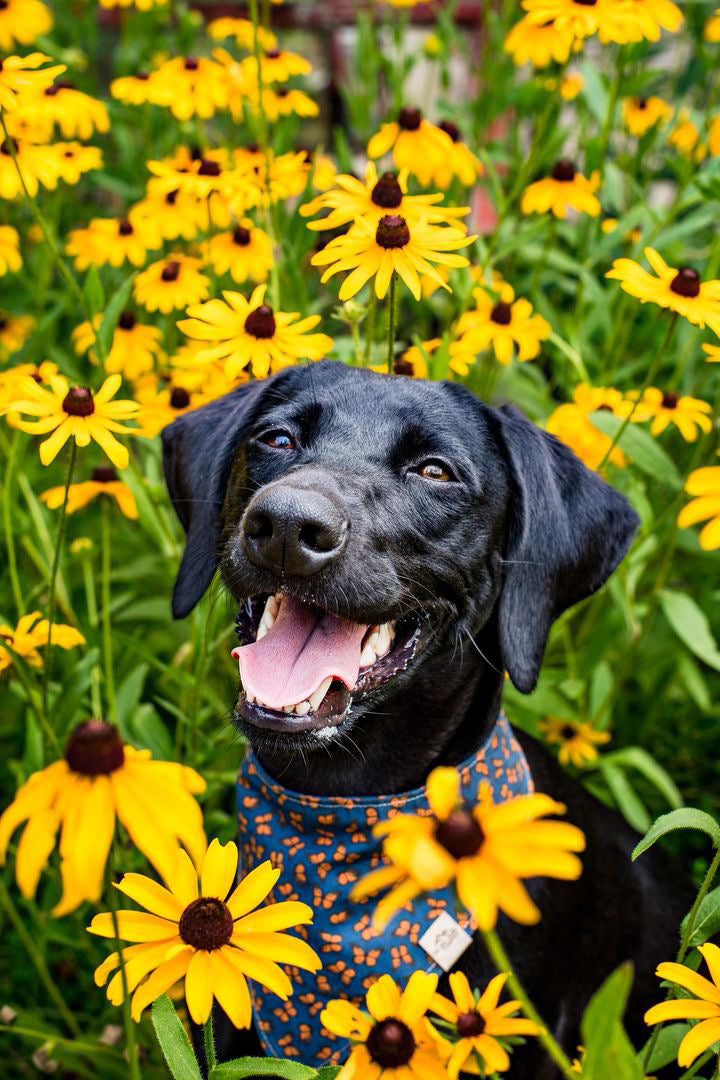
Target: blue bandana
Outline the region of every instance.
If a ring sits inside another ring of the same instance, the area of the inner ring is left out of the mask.
[[[343,996],[362,1008],[367,990],[380,975],[388,973],[403,985],[415,970],[441,971],[420,944],[420,938],[442,913],[451,913],[462,927],[472,933],[472,923],[467,915],[456,914],[453,888],[419,898],[397,913],[382,932],[370,927],[377,897],[355,902],[348,897],[354,884],[380,865],[382,840],[372,837],[372,826],[400,812],[430,814],[424,787],[393,796],[321,797],[298,794],[274,782],[249,750],[238,779],[238,810],[242,874],[247,874],[266,858],[283,870],[272,899],[305,901],[314,910],[314,923],[297,931],[320,955],[324,968],[315,974],[290,968],[295,994],[285,1003],[255,983],[251,989],[256,1030],[268,1056],[293,1058],[314,1066],[342,1063],[348,1052],[348,1043],[321,1028],[320,1014],[330,1000]],[[482,749],[460,766],[463,799],[476,803],[481,785],[489,783],[496,803],[535,790],[526,757],[502,713]]]

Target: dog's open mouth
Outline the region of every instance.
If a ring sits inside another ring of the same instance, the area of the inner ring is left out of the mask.
[[[411,618],[372,625],[354,622],[311,606],[286,593],[278,593],[269,596],[249,598],[237,617],[237,629],[242,645],[234,649],[232,655],[238,659],[242,686],[238,709],[246,719],[258,726],[280,731],[305,731],[336,727],[346,716],[353,701],[360,699],[405,669],[414,657],[420,637],[420,620]]]

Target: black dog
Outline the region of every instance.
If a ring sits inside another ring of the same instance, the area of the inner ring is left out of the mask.
[[[240,691],[235,719],[269,773],[299,792],[328,795],[396,793],[421,785],[435,764],[458,764],[479,748],[498,717],[505,669],[519,691],[530,692],[536,684],[551,623],[560,613],[598,589],[623,559],[639,521],[628,503],[562,445],[511,409],[486,407],[459,385],[389,378],[327,362],[240,387],[230,395],[184,416],[163,432],[167,484],[188,538],[172,601],[175,617],[185,617],[200,599],[219,566],[228,588],[243,608],[242,632],[256,634],[266,599],[281,590],[295,612],[334,616],[369,626],[391,626],[395,636],[380,643],[387,653],[360,676],[353,694],[335,679],[320,703],[287,713],[281,672],[255,671],[256,701]],[[569,1054],[577,1049],[582,1009],[607,975],[622,961],[632,959],[637,975],[626,1023],[637,1045],[647,1037],[642,1011],[658,998],[656,962],[673,957],[686,898],[669,883],[662,860],[649,854],[633,865],[629,857],[637,835],[568,776],[534,739],[520,735],[537,789],[561,800],[588,840],[579,882],[535,881],[533,894],[543,914],[539,925],[528,929],[502,919],[498,928],[521,980]],[[557,1075],[540,1051],[529,1045],[514,1056],[512,1075],[540,1080]],[[473,983],[483,986],[493,971],[477,940],[459,962]],[[416,653],[406,668],[396,661],[411,640]]]

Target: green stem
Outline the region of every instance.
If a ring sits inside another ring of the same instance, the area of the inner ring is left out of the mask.
[[[268,202],[267,208],[263,203],[263,211],[265,227],[270,236],[273,249],[273,263],[271,269],[271,286],[273,307],[277,310],[280,305],[279,282],[277,259],[278,238],[273,214],[270,175],[271,162],[268,132],[269,126],[265,111],[263,98],[264,84],[262,68],[262,52],[260,42],[260,33],[261,27],[258,4],[258,0],[249,0],[250,14],[253,25],[253,51],[257,67],[258,95],[257,111],[259,132],[259,141],[265,160],[265,192]]]
[[[516,976],[506,952],[495,930],[483,931],[483,938],[489,954],[499,973],[508,975],[507,985],[514,996],[522,1003],[524,1014],[538,1026],[538,1038],[550,1057],[569,1080],[577,1080],[577,1073],[573,1068],[572,1063],[550,1032]]]
[[[22,616],[25,611],[21,587],[18,575],[16,553],[12,520],[13,490],[14,475],[17,462],[17,454],[21,436],[21,432],[16,429],[13,434],[10,444],[3,487],[3,522],[8,561],[8,566],[13,594],[18,616]]]
[[[76,1037],[80,1037],[82,1033],[79,1025],[52,977],[44,958],[38,948],[32,935],[27,929],[10,896],[4,880],[0,877],[0,903],[4,909],[31,961],[40,979],[57,1009],[68,1029]]]
[[[56,584],[61,551],[64,537],[67,514],[68,495],[73,476],[76,458],[77,444],[72,438],[69,464],[66,476],[63,501],[60,513],[49,583],[48,610],[48,640],[45,653],[42,692],[43,711],[49,724],[48,703],[53,651],[52,634],[56,605]]]
[[[110,608],[111,598],[111,584],[110,577],[111,571],[110,506],[107,500],[103,500],[101,524],[101,587],[102,629],[106,696],[109,720],[113,723],[117,723],[117,708],[114,681],[112,629]]]
[[[617,51],[615,73],[608,101],[608,106],[602,133],[599,155],[599,174],[602,182],[604,174],[615,112],[626,61],[625,51],[622,47]]]
[[[126,1039],[126,1050],[131,1080],[141,1080],[142,1076],[139,1061],[139,1057],[134,1023],[131,1013],[131,1006],[124,954],[124,948],[119,932],[117,894],[113,882],[113,873],[112,869],[114,861],[112,852],[106,866],[106,893],[111,910],[111,915],[115,939],[115,947],[118,953],[123,997],[123,1021]]]
[[[204,1025],[204,1041],[208,1075],[216,1065],[216,1055],[212,1011]]]
[[[679,1080],[689,1080],[689,1078],[696,1076],[698,1070],[704,1066],[714,1056],[714,1052],[711,1050],[702,1055],[691,1067],[681,1074]],[[719,1075],[716,1071],[715,1078]]]
[[[22,658],[12,650],[8,643],[3,646],[13,657],[13,673],[23,687],[27,696],[29,706],[35,715],[41,727],[58,756],[62,756],[63,750],[56,734],[41,706],[41,702],[36,700],[35,693],[36,689],[31,678],[28,670]]]
[[[15,1035],[22,1038],[31,1038],[43,1043],[51,1041],[55,1045],[62,1046],[75,1053],[84,1053],[90,1056],[97,1055],[106,1056],[121,1060],[121,1054],[116,1050],[98,1043],[90,1043],[77,1038],[67,1039],[59,1036],[46,1030],[42,1031],[14,1024],[8,1025],[2,1024],[0,1029],[3,1033]]]
[[[388,357],[387,361],[388,369],[388,374],[393,374],[394,366],[395,341],[396,325],[396,275],[394,271],[391,276],[388,312]]]
[[[365,367],[370,366],[372,359],[372,355],[377,307],[377,299],[374,287],[372,288],[368,309],[365,330]]]

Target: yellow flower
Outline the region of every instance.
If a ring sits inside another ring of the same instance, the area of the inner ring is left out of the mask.
[[[156,326],[138,323],[135,315],[130,311],[123,311],[120,316],[113,337],[111,348],[105,362],[105,369],[108,374],[119,373],[131,380],[151,370],[154,366],[155,357],[161,355],[162,331]],[[94,318],[92,326],[87,320],[73,330],[72,338],[75,349],[81,355],[88,351],[95,362],[97,360],[94,347],[96,340],[96,334],[102,322],[102,314]]]
[[[93,470],[90,480],[69,485],[67,497],[67,513],[71,514],[85,507],[95,498],[104,494],[114,499],[122,513],[129,519],[134,520],[138,518],[138,512],[136,502],[131,490],[127,484],[121,481],[113,468],[106,466],[101,466]],[[64,484],[43,492],[39,498],[51,509],[58,509],[63,505],[65,494]]]
[[[202,255],[218,276],[229,272],[234,281],[239,284],[249,279],[257,283],[266,280],[273,265],[272,241],[266,232],[255,226],[250,218],[242,218],[232,231],[216,233],[204,246]]]
[[[382,157],[392,149],[394,162],[398,169],[404,169],[416,176],[419,168],[425,176],[427,170],[441,166],[445,157],[451,153],[452,141],[446,132],[423,118],[421,111],[415,108],[404,108],[399,112],[396,120],[382,125],[379,132],[370,139],[367,149],[368,156],[374,159]]]
[[[85,270],[89,267],[107,265],[118,267],[127,261],[138,268],[144,265],[149,250],[161,247],[161,238],[158,232],[153,232],[145,221],[140,229],[129,217],[115,218],[94,218],[87,227],[74,229],[69,232],[66,247],[67,253],[73,257],[77,270]]]
[[[394,361],[394,374],[424,379],[428,378],[428,358],[442,345],[442,339],[436,338],[424,342],[420,345],[413,345]]]
[[[215,19],[208,24],[208,29],[210,36],[214,40],[222,40],[232,36],[239,48],[249,51],[254,50],[255,33],[253,24],[250,20],[228,16]],[[277,43],[276,35],[269,30],[258,26],[258,40],[262,48],[269,50],[275,49]]]
[[[298,321],[297,313],[276,312],[264,302],[266,285],[258,285],[248,300],[237,292],[223,291],[224,300],[215,299],[203,304],[189,307],[187,313],[191,318],[177,322],[180,330],[192,339],[216,343],[198,352],[198,360],[224,360],[226,378],[232,379],[249,366],[256,378],[263,378],[271,371],[276,371],[304,360],[321,360],[333,346],[332,339],[324,334],[308,334],[320,321],[320,316],[314,315]]]
[[[623,105],[624,122],[630,133],[635,136],[640,137],[647,133],[654,125],[667,123],[673,114],[673,108],[661,98],[656,96],[647,98],[632,98],[626,99]]]
[[[148,89],[151,103],[169,108],[175,118],[182,121],[195,117],[208,120],[218,111],[228,107],[228,85],[224,67],[209,58],[201,57],[174,58],[166,61],[153,72]]]
[[[13,120],[23,121],[36,128],[39,141],[48,142],[51,138],[56,124],[65,138],[89,139],[95,130],[103,134],[110,130],[110,117],[105,103],[77,90],[69,84],[61,83],[46,88],[43,92],[24,95],[19,101]]]
[[[508,977],[505,973],[496,975],[477,999],[465,974],[458,971],[449,975],[449,985],[454,1001],[437,994],[432,998],[429,1009],[455,1028],[452,1034],[452,1050],[446,1065],[449,1076],[455,1080],[461,1071],[479,1072],[478,1066],[483,1069],[482,1075],[509,1069],[511,1061],[506,1049],[498,1040],[502,1038],[538,1034],[537,1026],[530,1020],[512,1015],[522,1007],[519,1001],[511,1000],[499,1005],[499,1000]],[[450,1037],[443,1032],[444,1039]]]
[[[223,846],[215,838],[209,846],[200,867],[200,879],[185,851],[178,851],[172,871],[162,873],[169,889],[140,874],[125,874],[116,888],[147,910],[120,910],[117,915],[120,938],[136,943],[123,952],[134,1021],[138,1021],[143,1010],[183,977],[186,1003],[191,1017],[198,1025],[208,1020],[214,997],[236,1027],[249,1027],[253,1016],[247,978],[258,982],[286,1001],[293,991],[291,980],[279,965],[284,964],[315,972],[322,966],[319,958],[306,942],[282,931],[312,922],[312,908],[297,901],[276,902],[254,911],[271,891],[281,873],[266,860],[235,886],[239,854],[233,841]],[[102,986],[114,970],[106,994],[113,1005],[124,1001],[119,955],[113,952],[95,972],[96,984]],[[94,916],[88,931],[104,938],[115,938],[112,914],[106,913]]]
[[[134,417],[138,411],[138,404],[129,400],[112,401],[122,381],[120,374],[112,374],[106,379],[98,392],[94,394],[89,388],[80,386],[69,387],[67,380],[60,376],[52,376],[49,390],[28,377],[24,378],[18,391],[26,396],[5,406],[14,413],[23,413],[39,418],[33,421],[15,420],[16,427],[32,434],[54,433],[39,446],[42,465],[50,464],[69,438],[74,438],[78,446],[86,447],[93,438],[117,468],[125,469],[129,461],[128,451],[111,433],[133,434],[133,430],[122,425],[117,421]]]
[[[415,970],[402,992],[390,975],[384,974],[368,989],[366,997],[367,1012],[362,1011],[346,999],[332,999],[320,1015],[321,1024],[330,1032],[354,1044],[349,1058],[338,1075],[337,1080],[447,1080],[448,1074],[443,1065],[438,1042],[432,1036],[425,1016],[437,989],[438,975]]]
[[[422,161],[417,161],[414,168],[420,184],[424,186],[437,186],[444,191],[448,189],[456,177],[464,187],[473,187],[478,177],[484,175],[484,167],[480,161],[462,140],[462,134],[459,127],[451,121],[444,120],[437,126],[450,137],[452,146],[438,164],[434,159],[428,161],[426,168]]]
[[[172,379],[163,378],[159,385],[156,375],[149,375],[135,385],[135,396],[142,409],[137,418],[139,425],[138,434],[144,437],[152,438],[179,416],[209,402],[210,398],[205,391],[205,386],[191,388],[180,374]]]
[[[707,521],[699,535],[699,543],[703,550],[714,550],[720,547],[720,466],[707,466],[691,471],[684,488],[690,495],[695,496],[681,511],[678,517],[678,525],[682,528],[687,528],[702,521]]]
[[[316,155],[313,161],[312,185],[317,191],[322,192],[327,191],[335,185],[338,173],[336,164],[332,159],[324,155]],[[304,208],[301,207],[300,212],[302,213]]]
[[[563,99],[567,101],[573,101],[581,92],[585,85],[584,77],[578,73],[572,73],[564,78],[560,86],[560,93]]]
[[[318,116],[320,111],[318,104],[306,93],[296,88],[289,89],[281,88],[275,90],[267,88],[263,93],[263,106],[266,117],[272,123],[276,122],[279,118],[294,115],[302,117],[311,117]],[[252,104],[257,105],[256,100]]]
[[[197,865],[202,860],[206,844],[200,807],[193,796],[205,791],[205,781],[192,769],[174,762],[152,761],[150,750],[137,750],[123,743],[115,728],[95,718],[77,726],[68,740],[64,758],[33,774],[17,791],[15,799],[0,817],[0,862],[4,862],[10,837],[22,822],[28,821],[16,851],[16,879],[23,897],[34,897],[40,875],[54,847],[58,829],[63,826],[59,846],[64,894],[52,914],[65,915],[85,901],[97,902],[102,893],[105,865],[118,817],[135,845],[162,874],[172,873],[180,843],[185,845]]]
[[[691,157],[698,162],[704,160],[708,148],[703,144],[699,144],[699,131],[697,126],[691,118],[687,110],[683,110],[678,117],[679,123],[668,137],[668,143],[677,149],[683,156]]]
[[[49,149],[55,152],[57,163],[56,167],[61,179],[71,185],[77,184],[83,174],[89,171],[102,168],[102,155],[100,149],[94,146],[85,146],[78,142],[62,142],[47,148],[37,148],[40,150]]]
[[[49,639],[53,646],[69,649],[86,643],[84,636],[72,626],[54,623],[50,634],[48,619],[43,619],[40,611],[35,611],[20,618],[16,629],[6,624],[0,626],[0,672],[4,671],[12,665],[14,652],[33,667],[41,667],[42,661],[38,648],[48,645]],[[2,817],[0,817],[0,839],[2,836]],[[11,653],[3,643],[10,647]]]
[[[165,98],[165,88],[159,85],[154,73],[139,72],[133,75],[119,77],[110,82],[110,92],[113,97],[127,105],[158,104]]]
[[[630,41],[648,40],[655,43],[660,40],[662,29],[671,32],[678,32],[683,26],[684,18],[680,8],[671,0],[631,0],[632,14],[637,23],[637,36],[628,37]]]
[[[293,76],[308,75],[312,72],[312,65],[307,59],[294,52],[275,48],[265,51],[261,56],[261,66],[262,84],[266,86],[271,83],[278,82],[284,82]],[[256,59],[254,55],[246,58],[243,62],[243,69],[248,83],[256,88],[258,84]]]
[[[451,223],[460,228],[465,228],[457,219],[470,213],[468,207],[453,208],[437,206],[443,199],[443,194],[439,193],[412,196],[407,194],[407,170],[400,173],[389,171],[378,176],[376,164],[371,162],[366,165],[365,183],[351,175],[339,174],[335,176],[334,187],[318,196],[310,202],[300,207],[300,215],[307,217],[324,210],[331,211],[326,217],[308,223],[308,229],[316,231],[332,230],[361,218],[366,219],[376,226],[382,216],[392,213],[401,215],[408,221],[418,221],[422,219],[432,223]]]
[[[597,746],[610,742],[611,734],[594,729],[590,724],[556,717],[550,717],[539,725],[547,742],[560,746],[558,755],[559,761],[563,764],[571,763],[579,767],[596,760],[598,756]]]
[[[374,925],[382,929],[395,912],[423,892],[440,890],[455,881],[460,903],[471,913],[483,931],[494,927],[499,909],[519,923],[530,925],[540,920],[540,914],[521,880],[545,875],[571,881],[579,877],[583,866],[575,853],[584,851],[585,841],[582,831],[566,822],[538,820],[549,814],[564,814],[565,807],[542,793],[520,796],[495,806],[489,786],[483,787],[478,805],[471,807],[460,804],[460,776],[455,768],[439,767],[429,775],[426,794],[433,814],[430,818],[401,813],[374,828],[374,835],[384,837],[383,852],[390,865],[372,872],[354,888],[352,896],[357,900],[389,887],[393,890],[376,906]]]
[[[0,59],[0,109],[7,111],[15,110],[18,100],[18,95],[44,91],[51,86],[55,78],[67,69],[65,65],[56,65],[52,67],[41,67],[52,63],[52,59],[39,51],[24,57],[10,56]]]
[[[619,223],[617,218],[612,217],[608,217],[601,222],[601,229],[604,234],[610,235],[616,231]]]
[[[550,176],[530,184],[522,198],[521,209],[524,214],[552,212],[558,219],[565,219],[569,208],[596,218],[601,213],[601,205],[594,193],[599,186],[600,181],[599,174],[595,173],[592,177],[587,178],[577,171],[572,161],[564,159],[556,163]]]
[[[604,44],[612,42],[620,44],[641,40],[642,36],[641,22],[635,9],[641,6],[634,0],[594,0],[590,3],[585,0],[523,0],[523,7],[529,12],[531,21],[538,25],[553,22],[559,30],[569,31],[576,38],[583,39],[597,33]]]
[[[611,437],[600,431],[591,421],[591,413],[598,411],[608,411],[625,418],[632,407],[620,392],[612,388],[590,386],[586,384],[580,384],[574,389],[573,402],[559,405],[547,420],[546,430],[568,445],[589,468],[596,470],[604,459],[612,443]],[[609,462],[619,467],[626,465],[627,460],[623,452],[616,446],[611,451]]]
[[[709,43],[715,44],[720,43],[720,15],[716,14],[707,21],[704,30],[704,39]]]
[[[612,269],[605,276],[620,281],[623,290],[643,303],[652,302],[676,312],[702,328],[707,325],[720,336],[720,280],[702,281],[697,271],[690,267],[670,268],[654,249],[646,247],[644,253],[656,275],[651,274],[633,260],[622,258],[614,261]]]
[[[720,116],[718,116],[711,123],[708,133],[708,148],[711,155],[716,156],[720,155]]]
[[[702,347],[707,356],[707,362],[715,363],[720,362],[720,346],[709,344],[703,344]]]
[[[291,152],[277,156],[269,150],[267,156],[260,151],[239,148],[234,151],[234,156],[239,166],[245,170],[245,186],[239,186],[238,194],[231,203],[232,210],[238,215],[255,206],[267,206],[272,203],[301,195],[305,189],[310,166],[309,162],[304,152]]]
[[[21,172],[30,197],[35,197],[41,185],[53,191],[57,186],[60,169],[56,146],[38,146],[13,138],[13,142],[17,163],[17,167],[5,140],[0,149],[0,198],[9,200],[21,197],[24,193],[23,185],[18,174],[18,166]]]
[[[126,8],[134,5],[138,11],[146,12],[151,10],[156,7],[166,6],[169,0],[100,0],[100,4],[101,8],[110,9],[117,7]]]
[[[415,221],[396,214],[389,214],[381,217],[376,226],[369,219],[359,218],[348,233],[332,240],[311,258],[311,264],[327,267],[322,276],[323,283],[336,273],[350,272],[340,287],[339,296],[341,302],[350,299],[374,276],[376,296],[381,299],[385,296],[393,273],[398,273],[417,301],[421,296],[420,273],[427,274],[450,292],[449,287],[442,279],[432,263],[454,267],[469,266],[469,259],[454,252],[475,242],[476,236],[467,237],[461,227],[445,228],[423,219]]]
[[[650,387],[645,390],[640,398],[633,391],[628,394],[629,400],[638,402],[632,416],[632,421],[637,423],[652,420],[650,431],[655,436],[662,434],[670,424],[674,424],[687,442],[696,442],[700,430],[708,434],[712,429],[712,408],[710,404],[700,399],[678,395],[672,392],[664,392],[654,387]]]
[[[678,1065],[682,1068],[690,1067],[697,1058],[720,1039],[720,948],[716,945],[708,943],[697,947],[707,966],[711,981],[682,964],[667,962],[659,964],[656,971],[658,977],[673,983],[687,991],[693,996],[663,1002],[648,1009],[644,1018],[647,1024],[660,1023],[669,1020],[700,1020],[684,1037],[678,1049]]]
[[[530,15],[525,15],[511,30],[504,43],[504,50],[512,56],[516,65],[521,66],[529,62],[535,67],[544,68],[552,63],[565,64],[568,60],[573,46],[574,36],[572,29],[567,27],[560,28],[553,20],[537,24]]]
[[[138,228],[142,228],[146,225],[154,232],[158,232],[162,239],[173,241],[177,239],[194,240],[199,231],[207,231],[209,224],[209,205],[212,205],[213,224],[217,226],[221,224],[216,209],[216,195],[212,195],[209,200],[202,200],[182,192],[177,188],[163,195],[149,191],[145,198],[133,206],[131,212],[133,220],[137,222]]]
[[[22,258],[20,252],[20,238],[18,232],[11,226],[3,224],[0,228],[0,277],[10,272],[18,272],[22,266]]]
[[[33,316],[0,314],[0,359],[4,360],[23,347],[30,337],[35,328],[36,322]],[[2,385],[2,376],[0,376],[0,389]]]
[[[182,309],[203,300],[208,296],[210,283],[208,278],[201,272],[202,264],[199,259],[180,253],[172,253],[163,259],[153,263],[138,275],[134,285],[135,300],[149,311],[159,311],[164,314],[168,314],[175,309]]]
[[[52,29],[53,19],[49,8],[38,0],[5,0],[0,12],[0,50],[10,52],[16,44],[29,45],[42,35],[46,34]]]
[[[226,149],[206,150],[204,156],[188,157],[182,146],[173,158],[159,161],[148,161],[147,165],[154,178],[149,182],[148,189],[152,194],[166,194],[173,191],[205,200],[210,196],[219,194],[225,196],[233,194],[246,183],[246,178],[242,169],[238,169]]]
[[[54,362],[44,361],[38,364],[32,363],[19,364],[0,372],[0,415],[7,414],[8,423],[12,426],[16,426],[18,415],[10,411],[13,403],[20,395],[24,381],[28,376],[41,385],[49,385],[51,378],[58,374],[58,367]]]
[[[552,332],[550,324],[542,316],[535,314],[529,301],[522,298],[515,300],[514,291],[508,283],[499,286],[497,302],[484,288],[477,287],[472,291],[477,306],[461,316],[456,326],[457,340],[450,347],[450,356],[465,356],[468,363],[473,362],[476,356],[492,346],[496,357],[502,364],[510,364],[516,347],[518,360],[525,361],[535,358],[540,352],[541,342],[547,339]]]

